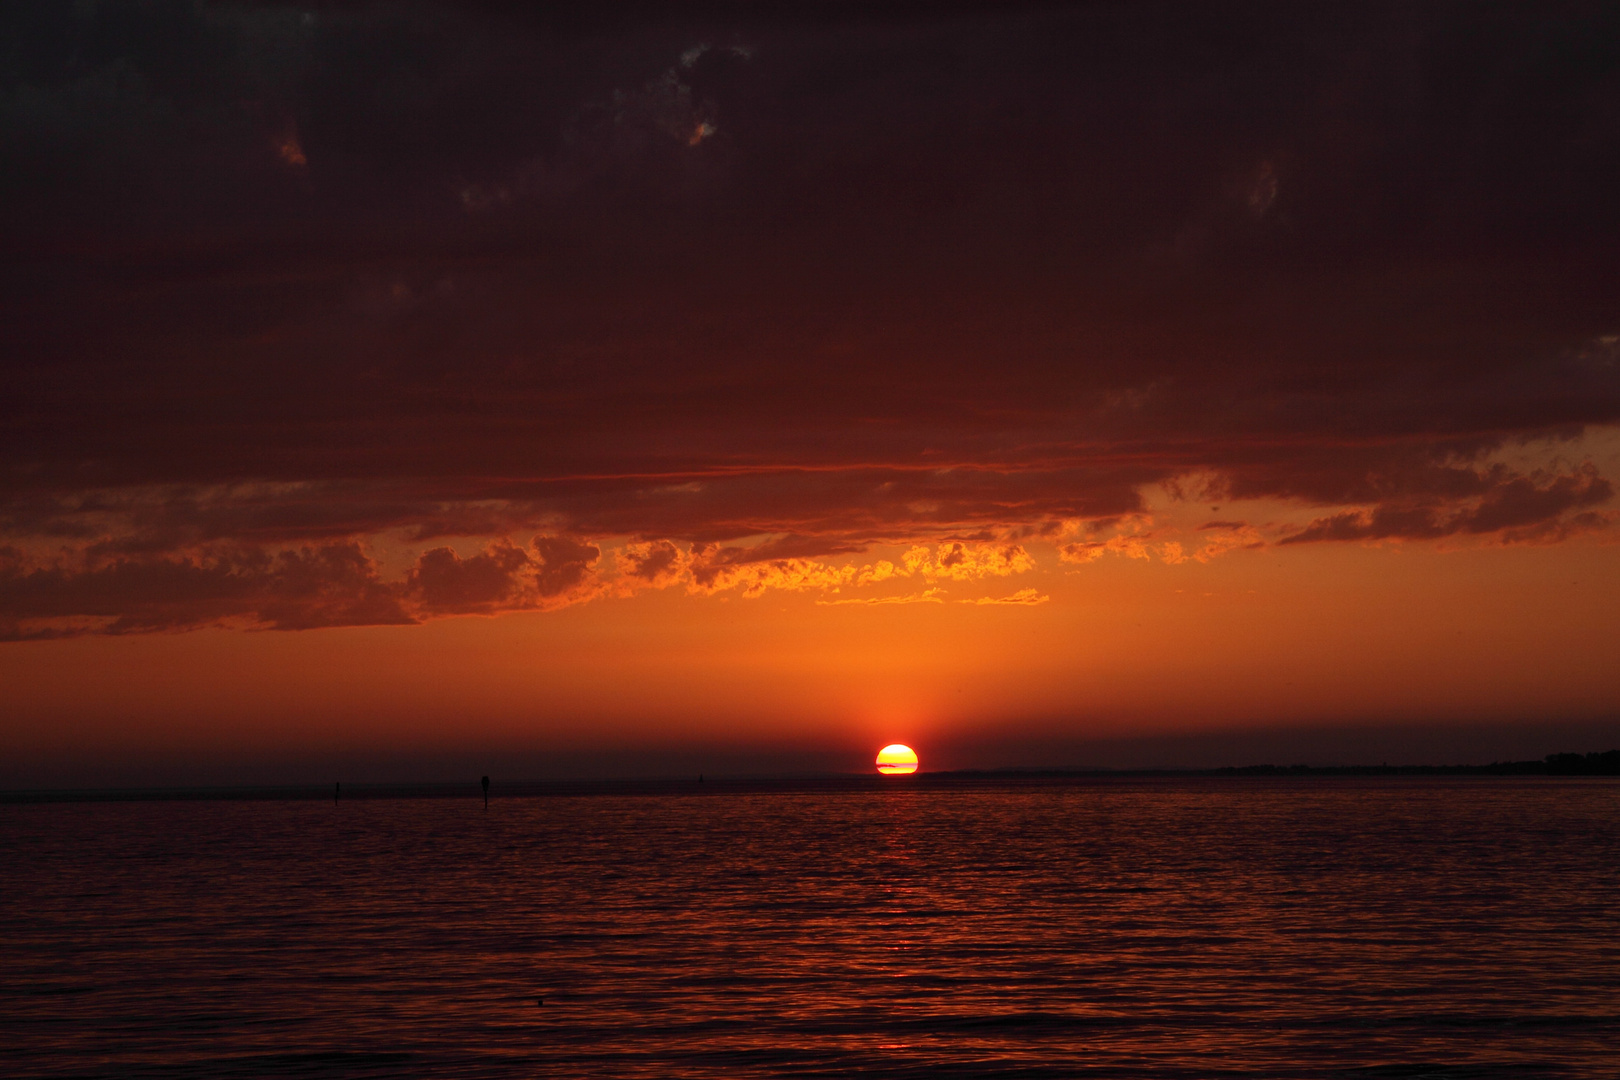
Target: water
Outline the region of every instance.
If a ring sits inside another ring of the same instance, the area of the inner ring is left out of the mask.
[[[0,806],[0,1074],[34,1076],[922,1077],[1614,1077],[1620,1042],[1620,783],[1604,780],[1101,781],[1052,787],[505,799],[411,799],[346,802],[167,802]]]

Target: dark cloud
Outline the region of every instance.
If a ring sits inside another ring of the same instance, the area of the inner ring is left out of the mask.
[[[557,597],[580,585],[598,561],[601,552],[597,546],[563,537],[535,536],[533,544],[539,559],[535,580],[539,595],[544,598]]]
[[[442,546],[390,595],[409,613],[477,612],[565,597],[588,583],[601,552],[581,538],[635,538],[617,564],[632,580],[663,582],[695,544],[697,568],[812,559],[872,545],[1050,535],[1059,520],[1106,521],[1145,510],[1142,491],[1196,477],[1218,499],[1285,499],[1316,515],[1291,541],[1469,536],[1546,541],[1601,524],[1611,481],[1582,462],[1579,438],[1620,424],[1620,22],[1610,4],[1529,4],[737,5],[314,4],[8,5],[0,15],[0,540],[31,553],[7,584],[16,615],[82,588],[77,616],[187,626],[223,610],[273,626],[395,616],[340,560],[318,571],[350,591],[278,607],[241,552],[346,551],[385,535],[416,543],[549,535],[462,558]],[[168,588],[198,598],[194,622],[159,610]]]
[[[673,579],[681,564],[683,557],[681,549],[667,539],[654,542],[635,544],[626,548],[619,557],[620,566],[628,577],[652,584],[661,584]]]
[[[274,550],[237,545],[181,555],[141,556],[92,554],[87,564],[37,566],[17,547],[0,548],[0,640],[189,629],[211,625],[236,625],[282,630],[413,623],[422,618],[536,609],[587,598],[600,549],[567,538],[541,535],[526,549],[501,540],[466,558],[443,546],[422,553],[400,581],[385,580],[379,562],[357,542],[341,542]]]
[[[261,575],[265,599],[258,601],[254,614],[273,629],[305,629],[324,626],[391,624],[415,621],[402,609],[396,589],[380,581],[375,563],[355,544],[331,544],[316,548],[303,548],[279,553]]]
[[[701,589],[710,589],[742,568],[773,565],[779,569],[803,564],[812,559],[862,550],[862,545],[849,545],[827,537],[806,537],[792,534],[767,538],[764,542],[742,545],[728,545],[711,542],[700,542],[692,546],[688,563],[692,579]]]
[[[1367,510],[1347,511],[1311,522],[1305,529],[1279,540],[1284,544],[1336,540],[1341,541],[1396,538],[1407,539],[1432,539],[1459,534],[1511,532],[1517,540],[1560,535],[1570,525],[1598,526],[1603,519],[1591,513],[1566,517],[1570,512],[1605,503],[1614,495],[1612,485],[1588,465],[1574,472],[1560,475],[1516,475],[1501,467],[1478,475],[1483,489],[1467,504],[1387,505]]]
[[[534,537],[531,550],[522,548],[503,540],[490,545],[479,554],[464,558],[448,547],[434,548],[422,554],[406,578],[405,591],[425,614],[489,614],[501,611],[539,607],[580,587],[589,578],[601,555],[598,547],[563,537],[541,535]]]
[[[397,587],[381,582],[376,565],[355,543],[340,543],[268,553],[256,550],[219,552],[191,557],[115,560],[95,568],[28,568],[15,548],[0,563],[0,636],[13,639],[67,635],[88,632],[124,633],[187,629],[230,621],[287,630],[337,626],[411,623],[414,619],[402,607]]]
[[[408,577],[408,591],[416,596],[424,610],[436,614],[490,613],[509,606],[526,591],[522,572],[531,570],[533,563],[528,553],[509,544],[497,544],[480,554],[462,560],[451,548],[436,548],[423,553]]]

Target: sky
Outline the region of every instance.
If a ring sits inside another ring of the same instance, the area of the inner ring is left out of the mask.
[[[754,2],[692,4],[80,3],[0,7],[0,784],[442,777],[492,770],[533,777],[861,771],[884,743],[909,742],[928,768],[1486,760],[1620,745],[1620,12],[1603,3],[1113,4]]]

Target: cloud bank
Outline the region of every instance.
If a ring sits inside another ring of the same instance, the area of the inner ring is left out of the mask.
[[[1614,479],[1596,454],[1620,425],[1620,27],[1605,8],[1366,6],[1334,11],[1281,4],[1108,8],[892,5],[879,12],[789,3],[649,17],[642,7],[383,5],[20,6],[1,14],[0,155],[0,624],[8,636],[169,630],[224,623],[293,630],[535,610],[657,587],[754,597],[779,588],[834,601],[899,597],[1029,572],[1040,543],[1071,569],[1108,555],[1195,563],[1255,545],[1407,542],[1558,543],[1612,529]],[[1173,528],[1149,505],[1166,491],[1187,505],[1268,504],[1285,517]]]

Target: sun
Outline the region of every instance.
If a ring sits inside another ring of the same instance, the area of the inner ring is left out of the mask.
[[[915,752],[908,746],[896,743],[884,747],[877,755],[876,763],[879,773],[886,775],[914,774],[918,767],[918,758]]]

